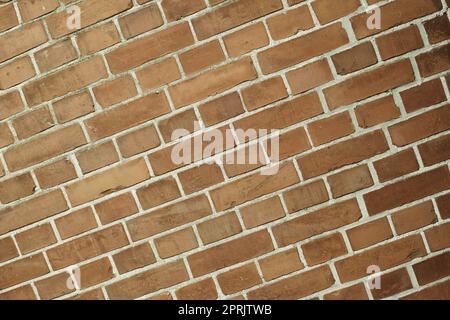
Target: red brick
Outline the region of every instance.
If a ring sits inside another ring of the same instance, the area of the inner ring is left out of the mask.
[[[36,222],[56,214],[64,211],[68,209],[66,201],[61,191],[59,189],[51,192],[44,194],[21,203],[15,206],[4,209],[0,211],[0,235],[17,229]]]
[[[325,24],[350,14],[358,9],[361,5],[358,0],[319,0],[312,3],[312,7],[314,10],[320,23]]]
[[[381,59],[386,60],[423,47],[423,41],[420,34],[419,29],[414,24],[413,26],[405,28],[377,38],[376,43],[380,53]]]
[[[215,95],[242,83],[256,78],[256,71],[250,58],[244,58],[240,60],[205,73],[191,79],[187,80],[169,88],[170,94],[176,107],[179,108],[207,98],[211,96]]]
[[[110,299],[115,300],[134,299],[147,294],[158,291],[161,289],[170,287],[177,284],[188,280],[190,278],[182,261],[177,261],[154,268],[132,276],[114,283],[106,287],[107,292]]]
[[[338,274],[342,282],[347,282],[367,276],[367,268],[372,265],[378,265],[381,271],[385,270],[410,261],[418,257],[424,256],[427,253],[420,235],[414,235],[394,241],[388,243],[341,260],[335,263]]]
[[[324,266],[292,276],[249,292],[247,297],[252,300],[294,300],[308,296],[332,286],[335,281],[328,266]]]
[[[333,196],[335,198],[361,190],[369,187],[373,185],[373,180],[370,171],[366,165],[362,165],[357,167],[340,172],[334,175],[328,177],[328,181],[330,185]]]
[[[308,208],[315,205],[325,202],[329,200],[328,193],[323,180],[318,180],[318,181],[297,187],[283,193],[283,197],[285,201],[288,212],[291,213]]]
[[[333,80],[333,76],[327,61],[328,60],[324,59],[309,64],[305,66],[295,70],[288,72],[286,75],[288,82],[293,94],[301,93],[322,85],[328,82]]]
[[[344,112],[329,117],[327,118],[315,121],[308,125],[308,130],[310,134],[312,141],[314,145],[319,145],[324,144],[345,136],[349,135],[354,132],[354,128],[349,112]]]
[[[450,38],[450,22],[447,16],[445,14],[435,18],[424,23],[424,26],[428,36],[428,39],[432,45],[433,44],[446,40]]]
[[[127,226],[129,230],[131,237],[135,241],[181,226],[185,224],[205,217],[212,214],[208,199],[203,195],[196,197],[173,204],[140,216],[131,220],[127,221]]]
[[[381,28],[369,28],[367,22],[374,13],[370,11],[366,13],[362,13],[350,19],[357,39],[360,39],[376,34],[393,27],[432,13],[441,10],[443,4],[438,0],[416,0],[412,6],[410,1],[406,0],[398,0],[391,3],[389,3],[380,7],[381,24]]]
[[[383,98],[377,99],[371,102],[361,105],[355,109],[355,113],[360,127],[365,128],[371,127],[377,125],[381,123],[386,122],[399,117],[400,116],[400,112],[392,96],[388,96]]]
[[[437,198],[436,201],[440,214],[443,219],[447,219],[450,218],[450,194],[446,194]]]
[[[440,162],[444,161],[450,158],[450,135],[446,135],[441,137],[440,137],[422,144],[418,147],[423,163],[427,166],[433,165]]]
[[[0,125],[0,148],[1,148],[5,147],[14,143],[14,137],[7,123],[6,122],[1,124]]]
[[[361,213],[356,200],[352,199],[350,200],[344,201],[299,217],[289,220],[272,228],[275,239],[280,246],[286,246],[325,232],[338,228],[357,221],[361,218]]]
[[[434,223],[438,220],[434,211],[433,205],[429,200],[427,202],[408,208],[401,210],[397,212],[392,215],[392,219],[395,229],[398,234],[403,234],[423,227]]]
[[[14,243],[13,239],[11,237],[8,237],[0,239],[0,262],[3,262],[14,258],[18,256],[19,254]]]
[[[204,244],[209,244],[229,237],[242,232],[242,228],[238,219],[235,213],[231,212],[213,219],[202,222],[197,225],[197,228],[201,239]]]
[[[176,291],[176,295],[178,300],[215,300],[219,297],[216,289],[215,284],[212,278],[207,278],[207,279],[185,286],[181,288]]]
[[[368,67],[377,63],[378,61],[376,54],[371,42],[366,42],[361,44],[360,44],[332,56],[332,60],[338,74],[345,75]]]
[[[413,267],[414,272],[418,281],[419,285],[425,285],[432,282],[439,280],[446,277],[450,274],[450,252],[446,252],[444,253],[433,257],[416,264]]]
[[[62,239],[66,239],[80,234],[93,229],[97,227],[97,223],[93,212],[91,208],[87,207],[73,212],[69,214],[59,218],[55,220],[55,224]]]
[[[289,37],[297,33],[314,27],[314,22],[310,12],[308,6],[305,5],[291,10],[286,11],[283,13],[267,19],[267,24],[272,37],[274,40],[278,40]]]
[[[23,89],[25,97],[29,104],[33,106],[82,88],[99,80],[107,77],[107,72],[103,60],[99,57],[95,57],[91,59],[69,67],[34,81],[26,85]]]
[[[346,44],[349,40],[345,31],[339,23],[329,26],[270,48],[258,54],[258,58],[261,67],[264,74],[272,73],[323,54]]]
[[[192,22],[199,41],[228,30],[255,19],[281,9],[283,7],[280,0],[269,0],[261,2],[249,0],[239,0],[218,8],[204,15],[194,19]]]
[[[437,104],[446,100],[445,92],[442,86],[440,79],[436,79],[421,84],[421,85],[415,87],[404,91],[400,93],[404,105],[407,112],[412,112],[433,105]],[[428,94],[433,91],[433,95]]]
[[[414,81],[415,78],[411,64],[408,59],[402,61],[393,63],[355,76],[339,83],[324,90],[324,93],[327,101],[330,108],[333,109],[365,99],[380,93],[400,86],[407,83]]]
[[[176,60],[173,58],[169,58],[159,62],[155,63],[148,66],[141,70],[136,73],[139,81],[140,86],[144,89],[150,90],[164,85],[172,82],[181,78],[181,76]]]
[[[179,0],[163,0],[161,3],[163,9],[166,17],[169,21],[173,21],[178,20],[186,16],[188,16],[201,10],[207,7],[206,6],[204,0],[193,0],[189,1]]]
[[[198,277],[226,267],[241,262],[260,256],[273,250],[273,245],[269,233],[265,230],[253,233],[237,239],[232,240],[214,247],[207,249],[191,255],[188,258],[188,262],[194,277]],[[237,246],[241,249],[236,250]]]
[[[218,281],[223,293],[227,295],[233,294],[260,284],[262,282],[255,264],[251,263],[241,267],[228,271],[218,275],[217,278]]]
[[[221,122],[237,116],[243,113],[244,109],[240,97],[238,93],[234,92],[206,103],[199,106],[199,111],[201,115],[202,119],[206,126],[214,125]]]
[[[244,28],[233,33],[225,36],[224,35],[223,39],[226,49],[230,56],[235,57],[240,56],[251,51],[269,45],[269,38],[266,31],[265,26],[261,23],[257,23]]]
[[[156,261],[153,251],[149,243],[148,242],[137,246],[126,249],[118,253],[113,256],[114,262],[120,274],[123,274],[136,269],[155,263]]]
[[[253,110],[282,99],[287,97],[288,94],[283,81],[281,77],[275,77],[253,85],[242,90],[242,94],[243,100],[248,110]]]
[[[120,106],[108,112],[101,113],[96,116],[85,121],[86,126],[90,136],[95,141],[96,141],[106,137],[130,128],[169,112],[170,108],[166,97],[164,93],[155,93],[133,101],[125,105]],[[148,104],[152,106],[152,108],[148,108]]]
[[[189,133],[196,131],[195,125],[198,120],[194,109],[190,109],[183,112],[170,116],[170,117],[160,121],[158,124],[159,129],[163,138],[165,142],[169,142],[173,140],[172,136],[176,129],[181,129],[185,130]]]
[[[410,148],[376,161],[373,164],[378,176],[380,182],[383,182],[391,180],[415,171],[419,169],[419,165],[416,158],[414,151]]]
[[[450,173],[447,167],[441,167],[386,186],[380,189],[376,190],[364,195],[364,198],[369,215],[374,215],[383,211],[395,208],[408,203],[447,189],[450,187]]]
[[[448,44],[437,48],[436,48],[428,52],[420,54],[416,58],[420,73],[422,77],[427,77],[435,74],[441,72],[448,70],[450,67],[450,45]]]
[[[412,284],[407,270],[403,268],[386,274],[384,274],[380,277],[381,285],[380,289],[377,288],[371,289],[372,294],[375,299],[382,299],[394,295],[412,288]]]
[[[85,28],[98,22],[105,19],[120,13],[121,12],[130,9],[133,5],[132,0],[118,0],[113,2],[106,0],[87,0],[77,5],[81,10],[83,18],[81,20],[81,28]],[[49,31],[53,38],[58,38],[76,31],[69,28],[66,22],[72,13],[69,11],[63,10],[48,17],[46,21]]]
[[[408,300],[450,300],[450,281],[445,281],[417,292],[407,295],[401,299]]]
[[[156,4],[154,4],[144,8],[122,17],[119,20],[120,27],[125,38],[128,39],[161,26],[164,22],[158,7]]]
[[[33,256],[14,261],[14,262],[4,265],[0,267],[0,288],[1,290],[46,274],[50,272],[44,257],[41,253]]]
[[[371,221],[348,230],[347,235],[353,250],[360,250],[393,237],[392,231],[388,221],[385,217],[377,220]]]
[[[36,282],[35,284],[41,299],[46,300],[54,299],[72,292],[76,289],[68,287],[68,283],[72,280],[68,272],[64,272],[49,277],[42,280]]]
[[[138,66],[144,63],[178,50],[182,49],[193,44],[194,40],[190,29],[188,23],[181,23],[176,25],[132,42],[126,44],[105,55],[112,72],[115,73],[120,73]]]
[[[369,298],[366,290],[364,286],[364,284],[358,284],[338,290],[334,291],[331,293],[324,295],[324,300],[369,300]]]
[[[120,165],[107,170],[74,183],[66,187],[66,191],[72,205],[75,206],[103,197],[108,194],[121,190],[139,183],[150,178],[150,174],[144,159],[140,158]]]
[[[334,144],[324,149],[319,150],[302,157],[298,159],[298,163],[305,179],[317,176],[344,166],[358,162],[389,150],[386,139],[382,131],[377,130],[361,136],[348,140]]]
[[[434,252],[447,248],[450,246],[450,239],[448,236],[450,229],[450,223],[446,223],[446,224],[439,225],[427,230],[425,233],[426,238],[431,251]]]
[[[309,266],[317,265],[322,263],[336,258],[343,255],[347,254],[347,249],[343,239],[342,234],[336,233],[331,235],[320,238],[307,243],[301,246],[302,251]]]
[[[442,107],[422,114],[399,123],[390,127],[389,130],[393,143],[397,146],[403,146],[420,140],[433,135],[449,129],[450,127],[450,104],[449,104]]]
[[[130,193],[126,193],[115,197],[95,205],[95,209],[100,220],[103,225],[109,224],[115,221],[131,215],[137,213],[138,209],[133,197]]]
[[[303,264],[300,260],[298,252],[296,248],[295,248],[277,253],[263,259],[259,260],[259,264],[264,278],[267,282],[268,281],[275,279],[288,274],[304,268]]]
[[[119,224],[73,240],[59,245],[47,251],[47,255],[54,270],[60,269],[80,262],[128,245],[128,240],[122,225]]]

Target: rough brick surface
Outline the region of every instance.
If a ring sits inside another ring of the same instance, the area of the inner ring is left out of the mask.
[[[450,273],[450,39],[449,0],[4,0],[0,0],[0,300],[25,299],[143,299],[147,300],[194,299],[354,299],[449,299]],[[70,28],[68,6],[75,4],[81,9],[80,28]],[[382,288],[373,290],[368,284],[371,266],[380,267]],[[377,27],[366,5],[379,5],[381,24]],[[186,162],[174,160],[175,153],[192,158]],[[79,286],[67,286],[79,274]],[[272,136],[279,132],[278,151]],[[243,156],[245,164],[231,161]]]

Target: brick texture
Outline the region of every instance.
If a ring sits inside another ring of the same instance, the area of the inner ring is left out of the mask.
[[[70,299],[217,300],[305,299],[310,300],[449,299],[450,199],[450,37],[449,0],[88,0],[0,0],[0,300]],[[81,28],[70,28],[68,6],[75,4],[81,8]],[[382,272],[380,289],[372,289],[368,282],[370,266],[378,266]],[[379,6],[380,26],[372,27],[376,20],[366,5]],[[79,278],[78,287],[69,283]]]

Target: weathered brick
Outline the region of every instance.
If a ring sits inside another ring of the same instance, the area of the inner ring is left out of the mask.
[[[44,131],[55,125],[51,114],[48,108],[44,107],[27,113],[14,119],[12,123],[19,139],[25,139],[31,136]]]
[[[108,107],[116,104],[131,98],[137,95],[137,90],[133,80],[130,76],[124,76],[105,83],[93,89],[97,102],[103,107]]]
[[[136,73],[140,86],[144,89],[150,90],[164,85],[175,81],[181,78],[181,74],[178,68],[177,61],[173,58],[169,58],[159,62],[155,63],[148,66],[141,70]]]
[[[249,205],[242,208],[240,210],[243,222],[246,228],[253,228],[276,220],[281,218],[285,216],[284,210],[279,197],[273,197],[254,204]]]
[[[76,154],[77,159],[81,169],[84,174],[94,171],[101,168],[119,161],[118,155],[112,142],[107,142],[102,144],[94,146],[88,149],[81,151]]]
[[[3,262],[9,260],[18,256],[19,254],[14,243],[13,239],[11,237],[8,237],[0,239],[0,262]]]
[[[218,275],[217,278],[218,281],[223,293],[229,295],[252,287],[261,283],[261,279],[254,263],[250,263],[241,267],[228,271]]]
[[[419,169],[419,165],[418,163],[413,149],[410,148],[376,161],[373,164],[378,176],[379,180],[383,182],[402,176],[415,171]]]
[[[95,204],[95,209],[100,220],[103,225],[105,225],[128,216],[129,216],[138,212],[137,206],[131,193],[126,193],[107,200],[96,205]]]
[[[329,199],[328,193],[323,180],[318,180],[318,181],[297,187],[283,193],[283,197],[285,201],[288,212],[291,213],[325,202]]]
[[[267,24],[272,37],[275,40],[279,40],[294,35],[300,31],[303,31],[314,27],[314,22],[310,12],[308,6],[302,6],[297,8],[283,12],[283,13],[267,19]]]
[[[299,254],[296,248],[295,248],[280,252],[259,260],[259,265],[261,269],[264,279],[268,281],[275,279],[288,274],[304,268],[304,264],[300,261]]]
[[[23,255],[32,252],[50,245],[56,243],[57,240],[50,224],[49,223],[36,227],[20,233],[16,235],[16,240],[19,248]]]
[[[440,162],[444,161],[450,158],[450,135],[446,135],[441,137],[440,137],[422,144],[418,146],[423,163],[427,166],[433,165]]]
[[[348,252],[341,233],[336,233],[331,235],[323,237],[307,243],[301,246],[302,251],[309,266],[311,266],[325,262],[346,254]]]
[[[55,220],[55,224],[62,239],[66,239],[80,234],[93,229],[97,227],[97,223],[93,212],[91,208],[87,207],[73,212],[69,214],[59,218]]]
[[[392,96],[388,96],[383,98],[377,99],[371,102],[361,105],[355,109],[355,113],[360,127],[365,128],[371,127],[377,125],[381,123],[386,122],[399,117],[400,115],[400,111],[397,106]]]
[[[160,258],[168,258],[189,251],[198,247],[198,243],[194,232],[191,227],[170,234],[159,238],[155,239],[155,245],[159,254]]]
[[[392,231],[388,221],[385,217],[377,220],[371,221],[348,230],[347,231],[347,235],[353,250],[360,250],[393,237]]]
[[[57,119],[59,123],[64,123],[75,119],[95,111],[94,110],[94,104],[90,95],[88,92],[84,92],[72,95],[64,98],[54,103],[53,104],[53,109],[55,113]]]
[[[327,118],[315,121],[308,125],[308,131],[311,137],[311,139],[314,145],[321,145],[346,136],[351,134],[354,132],[354,128],[349,112],[343,112]]]
[[[41,72],[46,72],[61,66],[76,59],[78,55],[70,40],[68,39],[45,48],[35,53],[35,58]]]
[[[26,281],[49,273],[49,270],[43,254],[38,254],[33,256],[14,261],[14,262],[4,265],[0,267],[0,289],[4,289]]]
[[[125,38],[128,39],[143,33],[161,26],[164,22],[158,7],[156,4],[153,4],[144,8],[140,10],[119,18],[120,27]]]
[[[230,56],[235,57],[239,56],[251,51],[265,46],[269,44],[269,38],[266,31],[265,26],[261,23],[257,23],[244,28],[233,33],[225,36],[224,35],[223,39],[226,49]]]
[[[156,259],[152,249],[149,243],[143,243],[143,244],[132,247],[124,250],[114,255],[113,258],[115,264],[118,270],[121,274],[152,264],[156,262]]]
[[[141,128],[117,138],[117,143],[120,151],[123,156],[127,158],[137,154],[154,148],[160,145],[160,142],[158,134],[154,126],[152,125]]]
[[[34,181],[29,173],[24,173],[26,174],[19,175],[4,181],[0,182],[0,201],[3,205],[25,197],[29,196],[33,194],[36,188]]]
[[[377,288],[371,289],[371,292],[375,300],[376,299],[382,299],[412,288],[412,284],[408,273],[406,269],[403,268],[386,274],[381,275],[380,280],[382,284],[380,289]]]
[[[338,74],[343,75],[347,74],[363,69],[372,65],[376,64],[378,61],[376,54],[371,42],[366,42],[361,44],[360,44],[332,56],[332,60]]]
[[[309,64],[305,66],[295,70],[291,71],[286,74],[287,79],[293,94],[301,93],[322,85],[334,79],[326,58]]]
[[[181,288],[176,291],[176,295],[178,300],[217,300],[218,296],[217,290],[214,282],[212,278],[207,278],[207,279],[185,286]]]
[[[39,168],[34,171],[37,179],[41,188],[45,189],[50,188],[55,186],[77,178],[77,174],[74,166],[72,162],[68,159],[63,159]]]
[[[163,9],[166,17],[169,21],[173,21],[178,20],[186,16],[188,16],[201,10],[207,7],[206,6],[204,0],[193,0],[189,1],[177,0],[164,0],[160,3]]]
[[[243,230],[238,219],[235,213],[232,212],[198,224],[197,227],[200,237],[203,243],[206,244],[212,243],[229,237],[239,233]]]
[[[426,238],[431,251],[433,252],[441,250],[446,248],[450,246],[450,240],[448,236],[450,228],[450,223],[446,223],[446,224],[439,225],[427,230],[425,233]]]
[[[32,64],[30,57],[29,56],[17,59],[4,66],[0,67],[0,89],[3,90],[10,88],[19,84],[35,76],[36,73]]]
[[[225,60],[225,56],[223,52],[220,44],[218,40],[216,40],[196,47],[188,51],[184,52],[179,55],[180,62],[186,74],[194,73],[209,67],[213,65],[219,64]]]

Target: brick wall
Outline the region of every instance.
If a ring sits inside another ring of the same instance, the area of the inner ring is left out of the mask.
[[[450,47],[449,0],[229,0],[2,0],[0,7],[0,299],[303,299],[416,299],[433,298],[450,299],[450,133]],[[280,129],[280,166],[275,175],[261,175],[267,163],[235,164],[200,161],[186,165],[171,162],[171,153],[178,143],[170,134],[180,127],[188,132],[187,143],[209,128],[231,133],[232,142],[215,151],[219,156],[253,144],[236,136],[237,129]],[[80,30],[66,24],[72,14],[65,9],[75,3],[81,10]],[[373,265],[381,271],[381,288],[373,288],[367,278]],[[369,29],[367,21],[375,16],[365,8],[377,4],[382,24]]]

